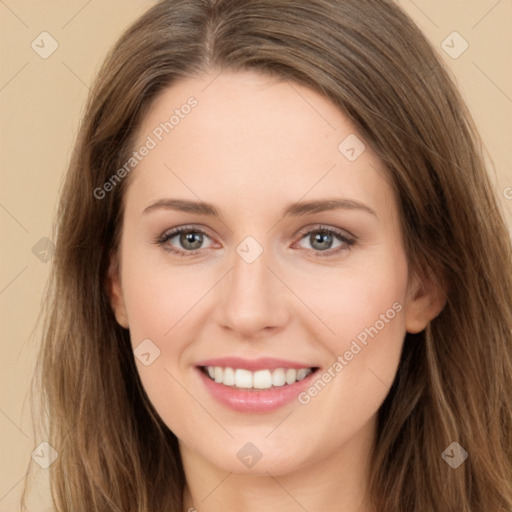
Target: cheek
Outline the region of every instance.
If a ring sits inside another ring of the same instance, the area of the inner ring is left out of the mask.
[[[136,365],[142,385],[154,407],[164,421],[178,437],[186,437],[191,416],[201,418],[204,413],[188,392],[180,364],[185,359],[194,337],[191,326],[198,311],[198,304],[207,292],[209,279],[201,272],[166,266],[137,265],[135,258],[123,267],[125,274],[123,285],[129,320],[131,341],[135,354]]]
[[[401,335],[405,333],[403,313],[407,283],[407,264],[405,255],[397,251],[381,251],[380,257],[374,257],[358,264],[343,268],[328,268],[304,278],[305,273],[295,273],[296,292],[322,322],[325,328],[318,321],[316,331],[323,334],[322,343],[327,345],[333,355],[338,355],[349,349],[352,341],[357,340],[363,345],[369,346],[369,340],[380,338],[383,344],[386,340],[401,339]]]
[[[402,313],[404,289],[397,281],[399,277],[391,273],[383,278],[373,280],[371,274],[361,279],[345,280],[339,291],[331,293],[330,302],[328,299],[324,310],[335,333],[333,337],[336,341],[336,351],[350,348],[345,343],[354,340],[359,341],[363,346],[367,346],[370,339],[378,339],[393,338],[393,334],[402,331],[403,323]]]
[[[215,281],[208,271],[182,267],[173,268],[169,265],[159,263],[155,265],[147,264],[143,266],[127,262],[124,269],[125,277],[123,284],[126,306],[129,317],[130,331],[133,344],[141,337],[146,337],[164,340],[172,336],[174,327],[186,324],[194,315],[194,310],[211,287]]]
[[[366,399],[369,395],[378,395],[390,387],[396,373],[406,332],[405,328],[404,307],[407,284],[407,262],[404,254],[396,251],[389,251],[388,255],[356,268],[345,269],[341,272],[333,272],[328,276],[316,281],[315,293],[310,293],[306,299],[314,311],[318,312],[324,323],[330,330],[324,329],[321,343],[330,352],[332,364],[338,363],[331,373],[338,375],[344,374],[343,380],[337,378],[340,393],[344,394],[348,391]]]

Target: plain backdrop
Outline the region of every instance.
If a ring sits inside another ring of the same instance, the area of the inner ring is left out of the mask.
[[[0,0],[1,67],[0,72],[0,233],[1,237],[0,304],[1,339],[0,344],[0,512],[19,511],[18,502],[28,463],[36,446],[33,434],[27,393],[39,342],[40,329],[35,324],[51,260],[50,230],[61,184],[89,87],[107,51],[127,25],[155,2],[147,0],[80,0],[40,1]],[[401,4],[432,42],[451,70],[480,130],[496,170],[490,173],[508,222],[512,227],[512,172],[510,150],[512,139],[512,69],[510,65],[512,0],[399,0]],[[36,467],[42,495],[35,499],[34,512],[47,510],[45,494],[47,469]]]

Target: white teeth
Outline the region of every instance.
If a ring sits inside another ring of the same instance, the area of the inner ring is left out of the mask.
[[[285,370],[280,368],[275,370],[272,373],[272,385],[277,387],[279,386],[283,386],[286,382],[285,374]]]
[[[308,370],[306,369],[299,369],[297,372],[297,381],[300,381],[304,379],[308,374]]]
[[[253,379],[252,372],[244,369],[235,369],[235,386],[241,388],[251,388]]]
[[[269,389],[272,385],[272,375],[270,370],[262,370],[254,372],[253,377],[253,387],[257,389]]]
[[[294,369],[287,369],[285,379],[287,384],[293,384],[295,381],[296,383],[297,371]]]
[[[236,381],[235,378],[235,373],[233,369],[234,368],[226,368],[224,369],[223,378],[223,384],[230,386],[234,386]]]
[[[206,370],[211,379],[218,383],[228,386],[235,386],[239,388],[250,389],[250,388],[259,389],[269,389],[272,387],[279,387],[286,384],[290,385],[307,377],[313,371],[309,368],[295,369],[289,369],[279,368],[272,370],[259,370],[254,372],[244,369],[240,369],[207,366]]]

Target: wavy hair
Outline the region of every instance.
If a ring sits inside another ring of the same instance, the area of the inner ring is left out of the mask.
[[[153,408],[138,377],[128,332],[116,323],[105,283],[111,255],[117,253],[126,179],[100,201],[94,194],[131,155],[138,126],[156,97],[179,79],[212,72],[253,70],[308,87],[334,103],[352,122],[385,165],[398,198],[408,260],[412,269],[443,285],[447,299],[445,309],[420,333],[406,336],[397,375],[389,393],[378,412],[378,432],[372,455],[370,488],[375,510],[401,512],[503,512],[512,510],[512,253],[509,235],[485,165],[483,145],[469,113],[450,76],[426,38],[406,14],[390,0],[161,0],[128,28],[109,53],[92,87],[62,190],[54,230],[56,250],[46,292],[42,343],[33,385],[47,442],[60,454],[49,469],[52,499],[56,512],[180,512],[185,481],[177,440]],[[442,458],[442,452],[455,440],[470,454],[462,465],[453,470]]]

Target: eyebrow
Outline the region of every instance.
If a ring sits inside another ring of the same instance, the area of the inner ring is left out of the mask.
[[[378,217],[375,211],[368,206],[360,202],[349,199],[341,199],[333,198],[331,199],[314,200],[294,203],[287,206],[283,212],[283,217],[290,216],[295,217],[332,210],[357,210],[365,212]],[[173,210],[202,215],[220,218],[219,210],[212,204],[201,201],[193,201],[182,199],[175,199],[165,198],[157,201],[144,209],[143,214],[159,209]]]

